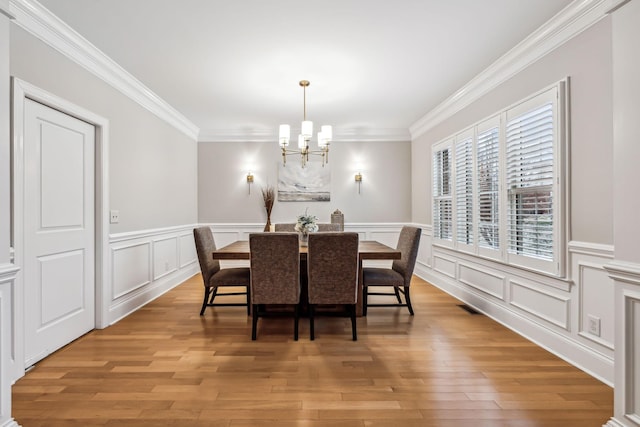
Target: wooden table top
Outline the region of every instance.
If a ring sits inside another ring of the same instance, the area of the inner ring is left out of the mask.
[[[401,259],[401,252],[395,249],[376,241],[359,241],[359,255],[361,260],[373,260],[377,259],[382,260]],[[245,240],[234,242],[213,252],[213,258],[220,260],[246,260],[250,259],[249,242]],[[300,255],[301,259],[306,259],[308,247],[304,246],[300,246]]]

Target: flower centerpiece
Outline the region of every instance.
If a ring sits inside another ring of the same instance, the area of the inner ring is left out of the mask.
[[[318,219],[315,215],[309,215],[305,209],[305,213],[297,217],[297,222],[295,226],[295,229],[300,235],[301,242],[303,246],[307,244],[308,233],[314,232],[318,231],[318,227],[317,223]]]

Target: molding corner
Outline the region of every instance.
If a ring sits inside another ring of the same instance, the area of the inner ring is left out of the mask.
[[[9,12],[16,17],[13,22],[105,82],[167,123],[194,140],[197,140],[199,130],[197,126],[162,99],[118,64],[92,44],[68,25],[35,0],[9,0]]]
[[[411,137],[414,139],[424,134],[434,127],[471,104],[533,63],[594,24],[606,16],[611,7],[611,0],[575,0],[466,84],[455,92],[443,102],[410,126]]]

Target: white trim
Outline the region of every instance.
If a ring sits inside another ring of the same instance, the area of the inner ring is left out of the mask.
[[[611,5],[611,0],[575,0],[513,48],[440,104],[409,127],[411,138],[415,139],[479,99],[533,63],[605,17]]]
[[[199,131],[198,127],[105,54],[43,6],[35,0],[9,0],[10,11],[15,17],[14,23],[55,49],[116,89],[192,139],[197,140]]]
[[[598,257],[607,258],[613,260],[614,256],[614,245],[600,244],[588,242],[574,241],[570,241],[567,246],[570,254],[580,254],[593,256]]]
[[[629,284],[640,286],[640,264],[620,261],[614,261],[603,266],[612,279]]]
[[[411,142],[411,135],[407,129],[392,128],[388,129],[383,128],[367,129],[350,128],[348,129],[335,129],[332,142]],[[212,143],[219,142],[257,142],[276,143],[277,139],[277,129],[262,129],[242,130],[228,129],[222,130],[208,129],[206,130],[201,130],[198,138],[198,142],[203,143],[208,142]]]
[[[106,320],[107,306],[110,278],[110,262],[108,241],[109,195],[109,121],[105,118],[17,78],[12,78],[12,147],[13,183],[12,187],[13,199],[12,207],[13,229],[13,240],[12,245],[15,251],[15,264],[19,266],[23,264],[24,248],[24,149],[23,145],[24,131],[24,102],[28,98],[94,125],[96,130],[95,167],[95,316],[95,328],[103,328],[107,326]],[[24,374],[24,326],[22,314],[24,310],[20,308],[19,313],[14,313],[14,325],[16,337],[16,353],[15,364],[12,368],[13,378],[17,379]],[[16,279],[15,307],[24,307],[24,290],[22,272],[18,272]]]
[[[187,231],[191,232],[195,228],[199,226],[199,224],[188,224],[184,225],[167,227],[160,228],[140,230],[128,232],[115,233],[109,235],[109,242],[112,244],[124,241],[150,237],[175,232]]]

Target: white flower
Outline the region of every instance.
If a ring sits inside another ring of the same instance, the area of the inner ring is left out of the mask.
[[[297,222],[294,229],[298,232],[307,233],[314,232],[318,231],[318,227],[317,223],[318,219],[315,215],[308,215],[305,209],[305,214],[299,215],[297,218]]]

